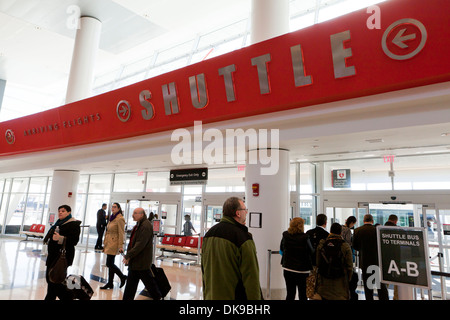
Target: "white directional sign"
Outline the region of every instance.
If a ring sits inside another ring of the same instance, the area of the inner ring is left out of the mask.
[[[427,39],[427,32],[425,27],[419,20],[409,19],[401,19],[391,24],[384,33],[382,39],[382,49],[387,56],[395,60],[404,60],[412,58],[420,52],[425,46]]]

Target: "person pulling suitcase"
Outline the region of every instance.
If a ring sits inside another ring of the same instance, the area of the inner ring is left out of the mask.
[[[140,279],[142,281],[153,300],[160,300],[162,296],[157,284],[154,276],[151,270],[152,263],[153,243],[153,228],[152,223],[148,220],[144,208],[136,208],[133,213],[133,220],[137,222],[132,231],[126,254],[124,255],[123,260],[124,264],[128,266],[128,277],[123,297],[123,300],[133,300],[135,296]]]

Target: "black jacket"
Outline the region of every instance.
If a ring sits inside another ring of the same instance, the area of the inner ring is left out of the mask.
[[[355,229],[353,239],[353,248],[359,252],[360,256],[360,264],[361,268],[365,269],[371,265],[378,265],[378,257],[377,236],[376,227],[370,224],[365,224]]]
[[[103,209],[99,209],[97,213],[97,220],[96,227],[98,228],[102,228],[106,227],[107,223],[106,218],[106,213]]]
[[[128,248],[125,259],[129,259],[128,266],[130,270],[148,270],[151,268],[153,251],[153,228],[152,223],[148,220],[146,216],[144,215],[143,219],[137,223],[137,228],[133,235]]]
[[[65,237],[66,244],[65,245],[66,253],[66,257],[68,266],[72,265],[75,253],[75,247],[79,241],[80,231],[80,227],[81,221],[72,218],[60,226],[59,234]],[[48,254],[46,262],[46,266],[52,266],[55,261],[59,258],[61,247],[62,249],[62,242],[54,241],[52,238],[54,231],[53,229],[50,229],[45,238],[44,243],[48,242]]]
[[[312,270],[312,263],[314,250],[312,246],[308,235],[304,233],[291,234],[287,231],[284,231],[282,239],[280,245],[280,249],[283,253],[281,263],[283,267],[289,269],[297,271],[307,271]]]
[[[319,226],[316,227],[316,228],[308,230],[306,233],[309,237],[314,250],[316,249],[320,241],[320,240],[325,239],[328,237],[329,233],[323,228]]]

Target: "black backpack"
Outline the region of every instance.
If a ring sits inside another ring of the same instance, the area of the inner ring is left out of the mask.
[[[318,270],[319,274],[326,278],[331,279],[342,278],[345,274],[343,262],[343,255],[341,250],[341,246],[344,240],[340,239],[327,239],[322,247],[319,252],[319,265]]]

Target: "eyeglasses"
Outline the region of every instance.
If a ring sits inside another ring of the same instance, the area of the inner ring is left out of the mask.
[[[244,211],[248,212],[248,208],[244,208],[246,209],[238,209],[238,211]]]

